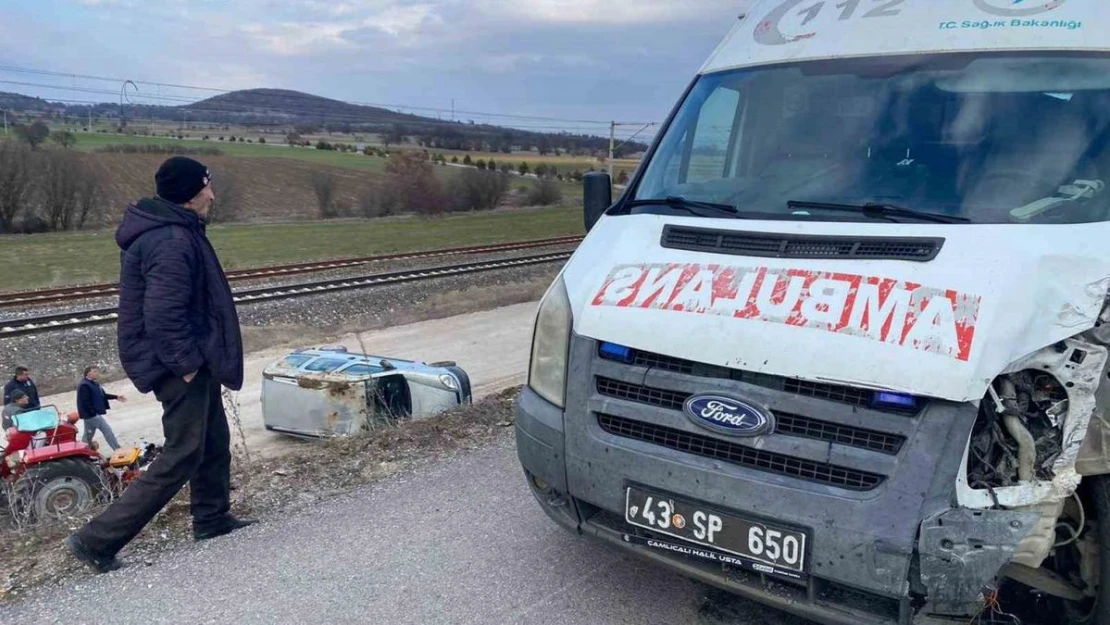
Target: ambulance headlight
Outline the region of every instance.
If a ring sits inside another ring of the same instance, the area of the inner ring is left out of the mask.
[[[561,408],[565,407],[565,397],[569,342],[572,323],[572,317],[569,298],[561,275],[551,286],[541,301],[535,324],[528,380],[529,387],[547,401]]]

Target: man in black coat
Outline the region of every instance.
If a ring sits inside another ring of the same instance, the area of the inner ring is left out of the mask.
[[[36,386],[30,375],[30,371],[27,367],[19,366],[14,370],[12,379],[4,386],[3,397],[3,406],[11,403],[12,393],[17,390],[22,391],[28,398],[27,410],[34,410],[40,408],[40,401],[38,391]]]
[[[169,502],[187,481],[190,485],[194,538],[200,540],[223,535],[255,522],[230,515],[230,433],[221,398],[221,385],[239,391],[243,381],[243,357],[241,333],[231,290],[217,256],[205,233],[206,218],[214,198],[208,168],[191,158],[172,157],[156,173],[157,196],[129,206],[115,236],[121,252],[118,334],[119,356],[126,374],[141,393],[153,392],[164,408],[162,419],[165,441],[162,453],[107,510],[65,540],[73,555],[100,573],[120,567],[116,554]]]

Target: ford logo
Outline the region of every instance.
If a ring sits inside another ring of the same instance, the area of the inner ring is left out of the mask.
[[[754,437],[770,433],[775,425],[773,415],[768,411],[748,402],[724,396],[704,394],[691,396],[684,404],[684,412],[693,422],[708,429],[735,436]]]

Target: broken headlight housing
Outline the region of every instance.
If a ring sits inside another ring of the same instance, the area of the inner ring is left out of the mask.
[[[528,386],[544,399],[560,408],[565,407],[565,397],[569,342],[572,320],[571,307],[564,281],[560,275],[551,286],[541,301],[535,324],[528,379]]]

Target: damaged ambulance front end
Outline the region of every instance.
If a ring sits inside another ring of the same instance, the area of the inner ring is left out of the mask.
[[[856,3],[757,3],[692,83],[623,196],[605,210],[542,301],[536,324],[529,381],[517,405],[517,447],[529,483],[542,508],[560,524],[741,595],[823,623],[961,623],[1019,612],[1023,622],[1109,624],[1110,533],[1108,351],[1110,344],[1110,48],[1082,25],[1110,18],[1110,7],[1075,1],[1025,7],[985,0],[890,3],[886,12]]]

